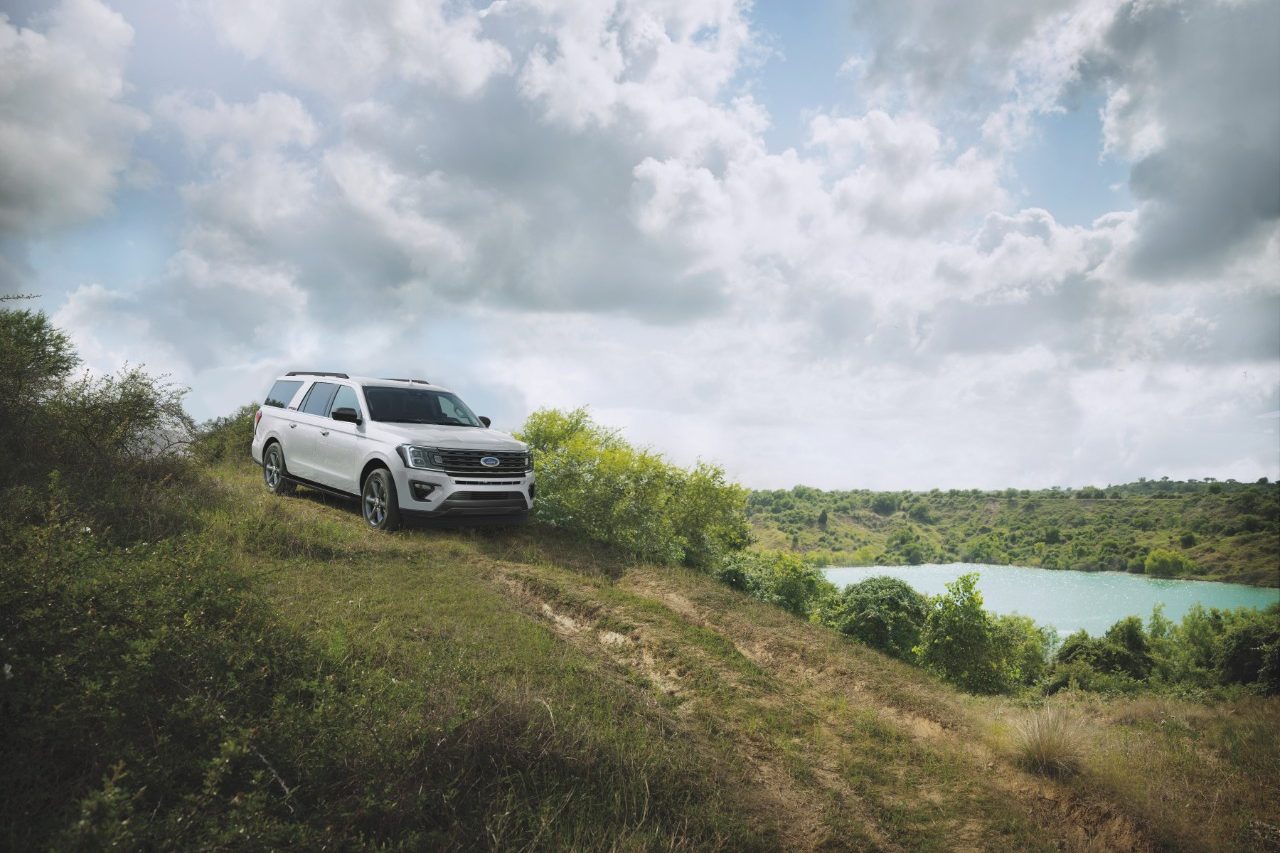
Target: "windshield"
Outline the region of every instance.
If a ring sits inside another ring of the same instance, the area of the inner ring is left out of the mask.
[[[479,420],[463,402],[452,393],[422,389],[371,386],[365,386],[363,390],[369,407],[371,420],[385,422],[481,427]]]

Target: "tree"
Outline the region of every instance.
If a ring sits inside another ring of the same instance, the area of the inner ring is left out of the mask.
[[[0,446],[8,459],[7,472],[0,472],[4,480],[20,479],[24,470],[31,467],[33,442],[40,440],[47,429],[33,421],[44,413],[45,405],[66,383],[79,361],[68,337],[52,325],[44,314],[25,310],[2,309],[0,313]]]
[[[876,513],[883,516],[887,516],[892,514],[897,511],[899,504],[899,500],[897,495],[892,493],[879,493],[871,500],[871,509]]]
[[[928,600],[903,580],[881,576],[866,579],[822,600],[816,609],[815,617],[818,621],[885,653],[903,660],[910,659],[919,640],[921,630],[928,612]]]
[[[947,593],[932,599],[931,606],[921,633],[919,656],[922,664],[963,689],[981,693],[1000,692],[1005,686],[1005,675],[993,619],[983,608],[982,594],[977,590],[978,573],[969,573],[946,585]]]
[[[1008,614],[995,617],[996,643],[1001,653],[1005,678],[1012,684],[1031,685],[1037,682],[1047,670],[1050,655],[1057,640],[1057,633],[1053,628],[1039,626],[1029,617],[1017,614]]]
[[[1274,694],[1280,691],[1280,616],[1273,607],[1271,612],[1242,614],[1223,633],[1217,644],[1214,657],[1219,677],[1224,683],[1252,684],[1261,681],[1264,692]]]
[[[1190,570],[1192,565],[1186,557],[1179,553],[1164,549],[1152,549],[1145,559],[1144,566],[1146,574],[1158,577],[1173,577],[1184,573]]]

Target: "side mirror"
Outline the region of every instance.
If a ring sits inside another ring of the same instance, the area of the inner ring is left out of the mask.
[[[491,419],[486,416],[479,416],[479,419],[485,428],[489,428],[491,425]]]
[[[347,422],[354,424],[359,424],[363,421],[355,409],[347,407],[332,409],[331,416],[333,420]]]

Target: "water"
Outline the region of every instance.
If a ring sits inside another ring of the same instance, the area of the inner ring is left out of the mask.
[[[979,586],[986,609],[999,614],[1016,613],[1032,617],[1038,624],[1054,626],[1063,637],[1082,628],[1097,637],[1117,621],[1133,614],[1147,620],[1156,604],[1163,603],[1165,616],[1177,623],[1196,602],[1207,608],[1231,609],[1243,606],[1261,609],[1280,600],[1280,590],[1214,582],[1162,579],[1116,572],[1086,572],[977,564],[949,564],[893,567],[845,567],[825,569],[828,580],[840,587],[874,576],[888,576],[903,579],[919,592],[932,595],[945,592],[945,584],[968,572],[979,572]]]

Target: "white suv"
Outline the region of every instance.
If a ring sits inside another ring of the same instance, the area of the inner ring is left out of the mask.
[[[372,379],[333,373],[295,371],[277,379],[256,415],[251,455],[262,468],[267,489],[276,494],[291,492],[297,484],[359,498],[364,519],[373,529],[396,529],[404,516],[453,521],[519,523],[526,520],[534,499],[535,483],[528,445],[490,428],[489,418],[478,417],[452,392],[422,380]]]

